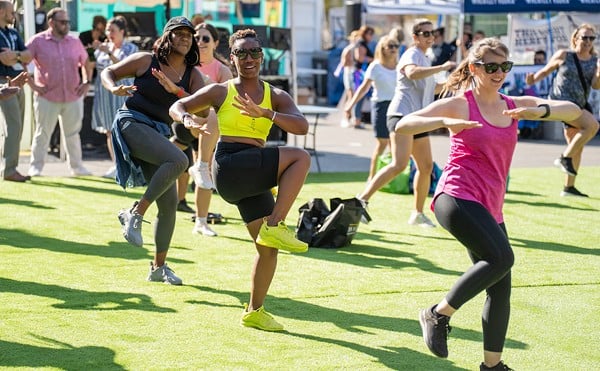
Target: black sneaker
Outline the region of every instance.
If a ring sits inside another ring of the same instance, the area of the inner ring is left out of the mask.
[[[554,165],[558,167],[564,172],[572,176],[576,176],[577,172],[574,168],[572,162],[572,158],[568,157],[565,157],[561,155],[560,158],[559,158],[554,161]]]
[[[177,207],[177,211],[178,211],[195,214],[195,212],[187,203],[185,199],[179,201]]]
[[[567,197],[590,197],[586,194],[582,193],[573,186],[566,186],[560,194],[560,196]]]
[[[447,340],[448,334],[451,330],[449,323],[450,317],[436,314],[432,311],[436,308],[435,304],[432,308],[421,310],[419,320],[422,330],[424,340],[430,351],[435,355],[442,358],[447,358],[448,356]]]
[[[501,361],[495,366],[490,368],[484,365],[486,364],[482,363],[481,363],[480,367],[480,371],[488,370],[505,371],[515,371],[509,367]]]

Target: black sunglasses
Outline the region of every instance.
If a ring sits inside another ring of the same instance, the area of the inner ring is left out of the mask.
[[[498,63],[493,63],[475,62],[476,65],[480,65],[484,66],[485,72],[488,74],[492,74],[496,72],[497,72],[500,68],[503,73],[507,73],[511,71],[512,68],[514,63],[510,61],[504,61],[506,62]]]
[[[596,36],[581,36],[580,39],[584,41],[588,41],[593,42],[596,38]]]
[[[426,38],[427,38],[434,35],[433,31],[418,31],[420,32],[415,32],[415,35],[420,35]]]
[[[399,47],[399,45],[397,44],[388,44],[386,47],[389,49],[398,49]]]
[[[210,36],[206,35],[202,36],[197,36],[196,39],[197,42],[202,41],[204,43],[208,43],[212,40]]]
[[[246,49],[241,49],[233,50],[231,53],[236,56],[239,60],[245,60],[248,56],[249,54],[252,59],[258,59],[262,57],[263,55],[262,48],[258,47],[254,47],[256,48]]]

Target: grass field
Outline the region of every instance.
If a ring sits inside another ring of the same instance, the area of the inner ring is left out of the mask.
[[[431,355],[422,341],[417,311],[438,301],[470,264],[464,248],[442,228],[426,229],[407,225],[413,196],[378,193],[369,203],[373,223],[361,226],[351,246],[337,250],[311,249],[305,255],[280,254],[278,270],[265,306],[287,329],[283,333],[269,333],[239,326],[243,302],[247,302],[254,249],[235,209],[215,196],[210,210],[226,215],[228,223],[214,226],[220,237],[210,238],[191,234],[192,225],[188,214],[179,213],[168,263],[184,281],[182,288],[145,281],[153,251],[152,226],[144,223],[145,248],[130,247],[122,238],[116,214],[120,208],[129,207],[143,189],[124,192],[116,184],[101,178],[41,178],[26,184],[3,182],[0,197],[0,368],[87,370],[232,369],[317,369],[476,370],[482,359],[480,316],[483,300],[481,295],[465,305],[452,319],[448,360]],[[594,343],[600,333],[600,256],[600,168],[583,168],[577,186],[593,198],[562,198],[558,195],[564,176],[555,168],[513,169],[505,206],[506,224],[516,257],[513,275],[512,312],[504,356],[506,363],[517,370],[594,370],[600,365],[599,347]],[[297,208],[312,197],[351,197],[363,187],[364,173],[311,174],[287,221],[291,227],[297,222]],[[153,206],[145,217],[151,221],[157,211]]]

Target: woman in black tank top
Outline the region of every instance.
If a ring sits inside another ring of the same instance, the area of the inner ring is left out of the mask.
[[[175,182],[177,178],[188,166],[188,159],[182,151],[169,141],[171,120],[168,114],[169,106],[179,98],[186,96],[204,86],[202,75],[195,67],[199,62],[199,51],[193,37],[195,31],[190,21],[183,17],[174,17],[167,23],[160,38],[156,42],[152,53],[142,52],[134,54],[104,70],[101,75],[103,86],[115,95],[128,96],[124,107],[117,112],[113,126],[113,144],[117,161],[117,181],[122,187],[148,184],[145,193],[131,208],[120,210],[119,216],[124,236],[129,243],[138,246],[143,246],[141,229],[143,217],[150,205],[156,201],[158,213],[155,223],[155,254],[147,280],[182,285],[182,280],[174,274],[165,262],[174,229],[177,201]],[[135,77],[134,85],[119,85],[117,81],[125,77]]]

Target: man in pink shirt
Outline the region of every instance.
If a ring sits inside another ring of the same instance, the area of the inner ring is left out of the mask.
[[[33,176],[41,175],[51,136],[58,119],[64,137],[68,166],[74,176],[90,175],[89,171],[83,166],[80,133],[83,116],[83,99],[87,94],[90,84],[88,78],[91,74],[91,70],[85,68],[88,54],[78,38],[69,35],[70,23],[68,15],[64,9],[54,8],[49,11],[47,15],[48,29],[33,36],[26,45],[32,56],[32,61],[35,67],[34,74],[34,80],[29,80],[30,85],[34,92],[34,112],[36,127],[32,145],[32,151],[28,175]],[[78,71],[81,70],[82,81]]]

